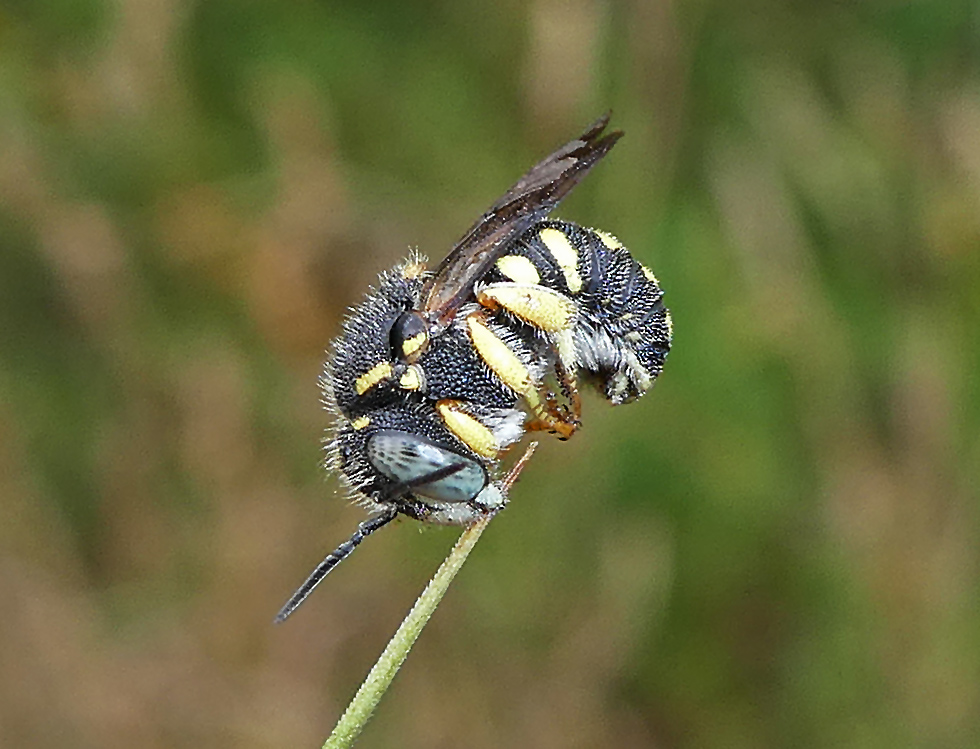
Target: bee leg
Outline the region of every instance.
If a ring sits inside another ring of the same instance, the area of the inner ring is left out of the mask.
[[[524,400],[529,406],[534,420],[525,425],[527,431],[547,431],[558,435],[561,440],[567,440],[577,431],[579,424],[577,416],[572,418],[560,407],[551,391],[544,384],[535,384],[533,392],[523,394]]]
[[[556,346],[558,355],[555,367],[557,379],[568,402],[571,413],[567,420],[573,423],[577,426],[580,425],[581,410],[581,398],[577,378],[577,350],[571,330],[562,330],[556,334]]]
[[[555,394],[541,387],[536,395],[542,408],[540,412],[532,411],[533,420],[525,424],[525,430],[530,431],[547,431],[558,435],[561,440],[567,440],[576,432],[580,425],[579,412],[568,413],[568,409],[560,406],[555,399]]]
[[[558,292],[536,283],[499,282],[487,285],[479,289],[476,294],[477,300],[481,305],[490,309],[503,308],[528,324],[544,332],[555,333],[569,330],[572,326],[577,309],[573,300]]]
[[[539,394],[544,404],[544,409],[550,418],[541,418],[539,412],[534,414],[540,423],[529,428],[556,432],[565,440],[580,426],[581,401],[575,377],[576,359],[575,344],[571,332],[576,312],[575,303],[565,295],[536,283],[518,282],[501,282],[488,285],[478,290],[477,299],[481,305],[493,310],[503,308],[529,325],[553,336],[558,353],[555,371],[563,393],[568,401],[570,412],[560,407],[553,394],[539,387]]]
[[[485,316],[480,311],[469,314],[466,321],[471,340],[475,349],[486,364],[505,385],[522,397],[534,419],[544,424],[546,429],[555,432],[565,439],[574,434],[575,426],[565,422],[559,413],[550,413],[546,407],[547,392],[542,383],[536,382],[528,368],[517,355],[489,326]]]
[[[569,370],[563,362],[559,361],[556,365],[556,370],[563,393],[568,401],[568,408],[563,414],[565,421],[573,425],[575,430],[581,425],[581,396],[577,384],[577,379],[573,370]]]
[[[558,434],[560,439],[566,440],[574,434],[581,425],[581,399],[575,371],[575,355],[574,342],[569,331],[563,331],[555,334],[558,353],[554,366],[556,379],[566,402],[560,404],[555,393],[542,387],[540,391],[541,398],[546,405],[547,420],[537,420],[525,426],[527,430],[549,431]]]

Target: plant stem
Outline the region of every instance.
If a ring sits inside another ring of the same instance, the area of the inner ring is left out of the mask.
[[[465,530],[450,553],[402,623],[371,670],[324,745],[322,749],[345,749],[351,747],[370,717],[436,607],[492,517],[487,515]]]
[[[491,512],[464,530],[454,547],[405,618],[364,681],[329,737],[323,745],[323,749],[349,749],[362,731],[427,622],[493,516]],[[514,483],[536,447],[538,443],[531,443],[521,458],[513,467],[502,484],[506,492]]]

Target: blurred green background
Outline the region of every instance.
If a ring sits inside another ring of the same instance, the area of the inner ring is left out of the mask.
[[[547,440],[445,600],[361,741],[364,747],[963,747],[980,746],[980,34],[976,2],[553,2],[316,2],[312,0],[5,0],[0,3],[0,735],[2,747],[317,747],[458,531],[400,522],[372,538],[281,628],[270,620],[298,583],[364,516],[340,500],[318,464],[324,426],[316,380],[326,345],[371,282],[415,246],[435,260],[520,173],[610,107],[625,138],[557,214],[617,234],[660,277],[675,319],[675,348],[652,395],[618,409],[588,397],[583,430],[569,443]]]

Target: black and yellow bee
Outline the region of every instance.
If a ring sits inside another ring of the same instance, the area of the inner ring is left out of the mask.
[[[501,458],[529,430],[547,430],[567,440],[579,427],[580,403],[577,381],[580,377],[594,383],[614,405],[631,401],[648,391],[661,372],[671,344],[671,319],[656,277],[608,233],[545,218],[621,137],[619,130],[602,136],[609,115],[536,165],[481,217],[433,272],[418,255],[381,276],[379,286],[348,316],[321,378],[325,402],[337,419],[328,446],[329,462],[370,515],[347,541],[326,557],[277,615],[282,622],[329,572],[368,535],[402,514],[424,522],[463,525],[502,508],[507,491],[498,474]]]

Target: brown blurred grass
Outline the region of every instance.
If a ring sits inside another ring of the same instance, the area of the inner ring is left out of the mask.
[[[975,746],[980,736],[977,495],[980,435],[980,75],[977,14],[970,3],[656,3],[356,4],[58,0],[0,4],[0,622],[0,746],[317,746],[455,534],[401,523],[364,545],[285,628],[270,619],[304,572],[361,519],[320,476],[318,444],[325,424],[315,383],[324,348],[346,307],[413,245],[436,259],[519,172],[609,106],[628,137],[559,213],[614,232],[661,277],[676,320],[676,346],[657,390],[639,405],[614,410],[591,398],[582,434],[568,444],[545,444],[396,682],[362,746]]]

